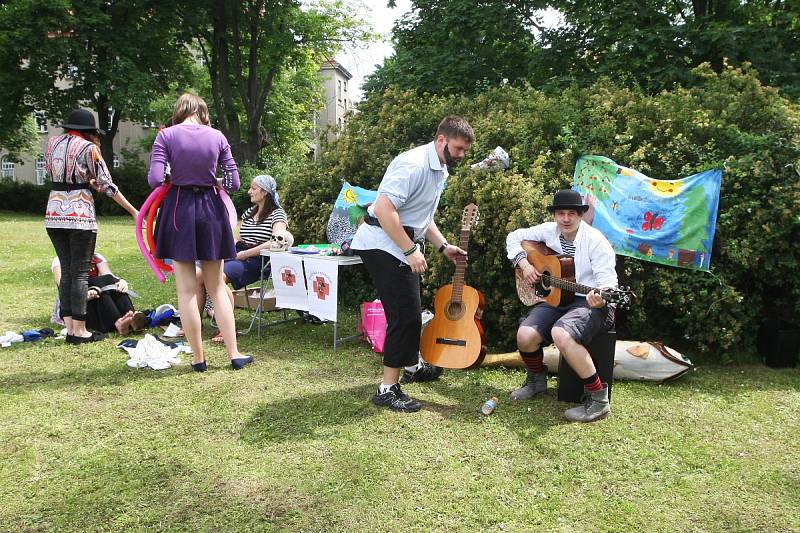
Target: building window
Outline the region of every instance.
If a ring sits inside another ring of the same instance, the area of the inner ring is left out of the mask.
[[[348,90],[348,82],[346,79],[344,82],[344,88],[345,94]]]
[[[339,80],[337,81],[338,85],[337,97],[340,102],[342,98],[342,84],[341,80]]]
[[[119,168],[120,166],[120,159],[118,154],[114,154],[113,156],[112,167],[115,168]]]
[[[2,178],[9,179],[15,179],[15,163],[4,156],[0,161],[0,174]]]
[[[44,111],[34,111],[33,114],[37,129],[39,133],[47,133],[48,131],[46,116]]]
[[[36,181],[37,185],[44,185],[46,175],[44,154],[39,154],[35,162],[35,173]]]

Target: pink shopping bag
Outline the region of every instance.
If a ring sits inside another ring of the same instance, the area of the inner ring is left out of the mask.
[[[376,300],[371,302],[363,302],[360,307],[361,312],[358,327],[358,331],[364,335],[371,345],[374,352],[379,353],[383,353],[387,324],[381,300]]]

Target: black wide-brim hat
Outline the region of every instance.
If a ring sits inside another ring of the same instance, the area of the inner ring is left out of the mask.
[[[78,108],[71,111],[65,123],[58,126],[67,129],[78,131],[95,131],[101,134],[105,134],[105,131],[98,128],[93,114],[87,110]]]
[[[557,191],[554,196],[552,205],[547,207],[548,211],[552,213],[557,210],[562,209],[575,210],[582,213],[588,210],[589,206],[583,203],[582,196],[576,191],[569,189]]]

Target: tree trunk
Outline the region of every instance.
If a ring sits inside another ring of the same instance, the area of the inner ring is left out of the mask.
[[[225,2],[217,2],[213,13],[212,22],[213,30],[211,52],[214,64],[209,63],[209,73],[212,78],[212,89],[215,108],[223,111],[218,117],[220,129],[226,137],[230,145],[235,159],[242,158],[240,124],[233,96],[232,83],[229,61],[229,51],[228,32],[230,24]],[[239,46],[235,41],[232,46]]]
[[[214,109],[217,113],[218,127],[225,135],[238,164],[251,164],[256,162],[260,151],[267,143],[267,134],[260,122],[264,115],[266,103],[279,67],[273,65],[266,74],[260,74],[263,67],[259,60],[259,24],[257,19],[263,8],[263,3],[255,3],[249,17],[249,24],[241,26],[237,6],[229,7],[225,1],[215,2],[212,14],[212,29],[208,67],[210,77]],[[245,59],[240,48],[246,39],[250,51]],[[242,132],[243,125],[237,112],[240,108],[244,110],[246,129]]]
[[[113,113],[113,120],[109,122],[109,101],[107,95],[102,94],[95,97],[95,106],[98,117],[98,125],[99,129],[104,130],[106,134],[100,135],[101,143],[101,154],[106,164],[113,174],[113,167],[114,153],[113,142],[118,131],[121,114],[120,110],[115,109]]]

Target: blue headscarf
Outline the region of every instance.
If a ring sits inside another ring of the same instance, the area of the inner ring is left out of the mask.
[[[277,208],[282,208],[279,199],[276,180],[271,175],[258,175],[252,179],[252,182],[267,193],[271,195]]]

